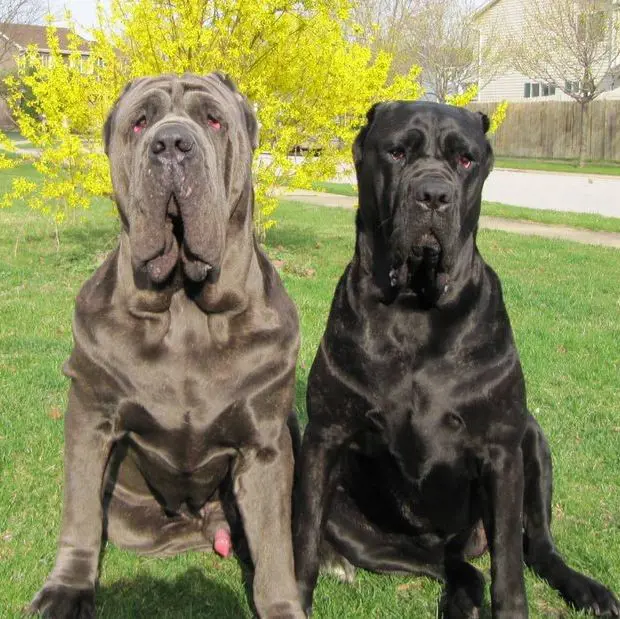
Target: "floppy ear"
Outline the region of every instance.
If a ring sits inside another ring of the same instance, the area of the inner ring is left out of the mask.
[[[367,121],[366,125],[361,129],[354,141],[352,149],[354,162],[357,167],[361,161],[364,141],[373,121],[377,110],[381,103],[375,103],[368,111],[366,115]]]
[[[213,75],[222,83],[229,88],[232,92],[237,93],[238,91],[236,86],[232,79],[226,74],[219,72],[214,72]]]
[[[259,127],[255,113],[247,98],[239,92],[232,79],[227,75],[215,71],[214,76],[218,78],[221,82],[233,92],[240,103],[243,113],[252,149],[255,150],[258,146]]]
[[[109,147],[119,101],[120,101],[125,94],[130,90],[135,83],[135,79],[126,84],[118,98],[116,100],[106,119],[103,129],[104,151],[106,155],[109,155]]]
[[[246,125],[252,149],[253,151],[258,147],[259,141],[259,128],[257,118],[254,110],[245,96],[239,94],[240,100],[246,123]]]
[[[483,132],[486,134],[490,127],[490,122],[489,117],[485,114],[481,112],[477,112],[477,113],[480,118],[482,124]]]

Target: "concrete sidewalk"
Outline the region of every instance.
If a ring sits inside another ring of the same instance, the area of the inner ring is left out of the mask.
[[[620,249],[620,233],[597,231],[558,225],[551,225],[525,221],[483,216],[480,219],[480,227],[484,229],[500,230],[519,234],[561,239],[587,244],[611,247]],[[344,196],[308,190],[285,190],[278,196],[283,199],[321,206],[345,208],[355,208],[358,201],[357,197]]]

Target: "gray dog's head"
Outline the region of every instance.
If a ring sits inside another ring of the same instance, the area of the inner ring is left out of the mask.
[[[485,134],[490,124],[486,115],[447,105],[425,102],[391,102],[374,105],[367,115],[368,123],[360,132],[353,147],[360,194],[360,212],[357,225],[373,228],[386,256],[381,268],[389,287],[395,290],[410,288],[426,297],[432,304],[445,287],[465,247],[475,234],[479,217],[482,186],[492,167],[493,157],[491,148]]]
[[[230,80],[218,73],[203,77],[192,75],[177,76],[171,75],[136,79],[127,86],[112,110],[105,124],[104,133],[105,150],[110,160],[114,191],[122,222],[130,241],[133,269],[146,273],[150,281],[157,285],[164,285],[181,264],[183,275],[193,282],[215,281],[219,274],[225,247],[227,226],[236,206],[251,184],[251,162],[253,149],[257,146],[257,123],[254,113],[243,96],[239,94]]]

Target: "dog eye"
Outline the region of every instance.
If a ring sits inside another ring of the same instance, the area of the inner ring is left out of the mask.
[[[141,133],[148,123],[147,122],[146,116],[142,115],[139,119],[134,125],[133,130],[137,134]]]
[[[405,157],[405,153],[404,149],[400,148],[395,148],[388,151],[389,155],[390,153],[391,158],[397,161],[403,160]]]
[[[459,165],[465,169],[469,169],[472,165],[473,161],[468,155],[461,155],[458,157],[458,161]]]
[[[221,122],[211,115],[208,115],[207,118],[208,125],[212,128],[217,131],[220,130],[221,126]]]

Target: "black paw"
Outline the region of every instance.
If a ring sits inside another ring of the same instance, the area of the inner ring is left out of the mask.
[[[447,568],[446,572],[447,582],[440,604],[440,618],[445,619],[478,619],[480,615],[480,609],[483,603],[485,582],[482,574],[472,566],[464,562]]]
[[[620,617],[620,603],[611,591],[598,582],[583,575],[579,574],[572,577],[562,588],[561,593],[568,604],[579,610],[584,610],[601,617]]]
[[[95,619],[94,589],[77,589],[60,585],[46,585],[37,594],[27,609],[30,614],[39,614],[45,619]]]
[[[480,607],[474,603],[464,590],[459,590],[449,594],[444,594],[440,603],[440,611],[439,616],[443,619],[479,619],[480,615]]]

